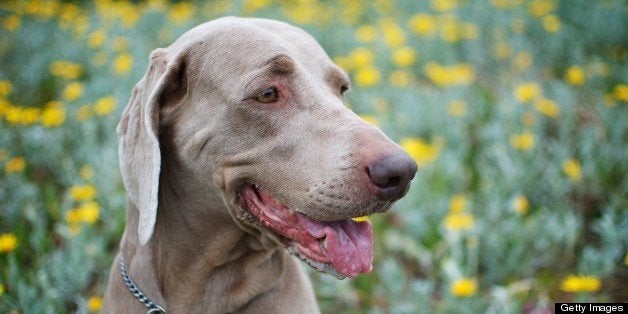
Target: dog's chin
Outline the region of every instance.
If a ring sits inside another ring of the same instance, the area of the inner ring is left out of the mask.
[[[330,274],[340,279],[348,277],[354,277],[361,273],[369,273],[372,269],[372,227],[369,221],[356,221],[349,216],[345,219],[330,221],[318,221],[300,212],[292,210],[256,184],[244,183],[241,188],[238,196],[240,205],[246,213],[254,217],[254,221],[259,225],[272,232],[276,239],[283,244],[290,253],[300,258],[319,271]]]

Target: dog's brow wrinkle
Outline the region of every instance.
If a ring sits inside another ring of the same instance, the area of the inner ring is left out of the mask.
[[[262,68],[270,65],[270,71],[278,73],[286,74],[290,73],[294,71],[295,64],[293,60],[288,55],[284,54],[279,54],[269,59],[262,64]]]

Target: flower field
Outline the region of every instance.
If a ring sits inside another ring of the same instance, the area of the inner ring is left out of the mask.
[[[380,127],[415,158],[420,169],[407,196],[389,214],[369,216],[374,226],[374,272],[346,281],[309,271],[323,313],[539,313],[554,309],[554,302],[616,302],[628,300],[628,70],[628,7],[623,0],[417,0],[333,1],[296,0],[167,2],[96,1],[92,2],[32,1],[0,1],[0,313],[85,313],[98,311],[112,259],[124,227],[125,195],[118,169],[116,125],[133,87],[146,70],[150,50],[166,46],[191,27],[220,16],[231,15],[273,18],[299,25],[315,37],[339,66],[349,72],[353,85],[346,97],[346,104],[366,120]]]

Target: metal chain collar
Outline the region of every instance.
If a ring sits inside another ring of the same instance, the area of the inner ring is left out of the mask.
[[[148,309],[147,313],[166,313],[166,310],[161,306],[157,304],[150,299],[137,287],[135,283],[132,279],[127,273],[124,259],[121,255],[119,261],[120,273],[123,281],[131,293]]]

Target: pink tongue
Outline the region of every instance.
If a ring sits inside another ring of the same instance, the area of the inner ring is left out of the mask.
[[[327,251],[332,264],[338,272],[347,277],[354,277],[360,273],[366,273],[372,271],[372,227],[369,221],[357,222],[351,219],[335,221],[323,222],[316,221],[304,215],[298,214],[299,222],[312,237],[319,239],[325,237],[325,242]]]
[[[354,277],[361,273],[366,273],[372,271],[372,227],[369,221],[359,222],[349,219],[334,221],[316,221],[300,213],[289,211],[285,205],[278,203],[267,193],[261,190],[257,193],[248,188],[245,192],[247,201],[251,210],[260,220],[263,224],[284,236],[296,241],[300,247],[301,252],[317,262],[327,263],[331,262],[332,266],[342,275],[348,277]],[[326,249],[321,247],[323,241]]]

